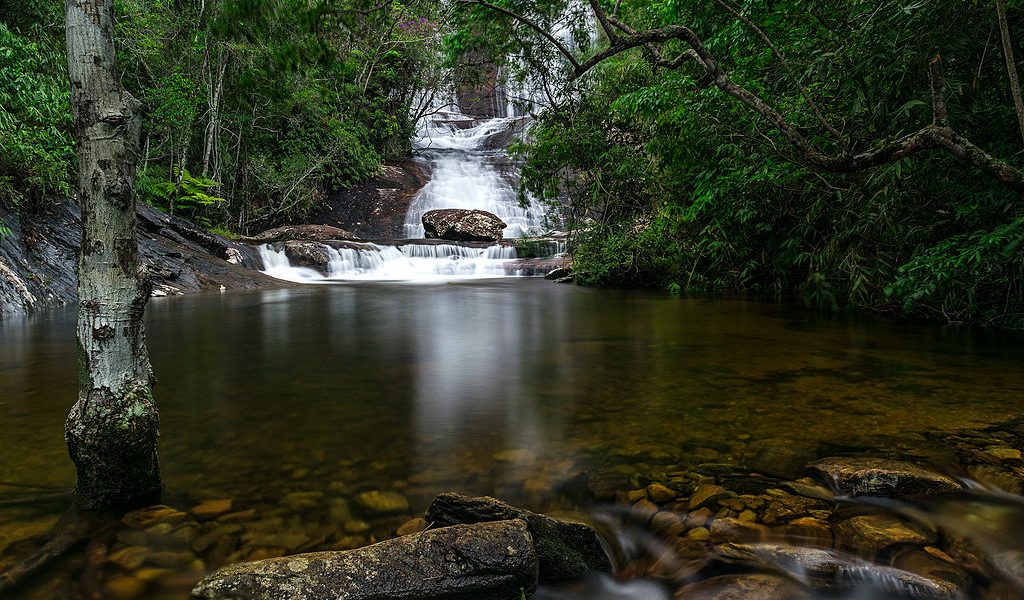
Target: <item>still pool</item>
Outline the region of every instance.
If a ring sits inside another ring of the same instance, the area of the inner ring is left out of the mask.
[[[838,454],[908,459],[958,477],[984,478],[963,464],[956,441],[967,432],[992,432],[994,442],[1020,431],[1024,386],[1024,336],[868,319],[842,319],[775,304],[723,299],[687,299],[642,292],[587,289],[532,279],[502,279],[443,284],[353,284],[156,300],[148,307],[147,328],[161,418],[160,454],[169,505],[186,510],[206,500],[231,500],[232,513],[243,513],[230,541],[188,555],[178,551],[209,527],[172,537],[111,538],[109,551],[129,545],[151,549],[165,563],[129,569],[107,565],[89,577],[89,551],[68,556],[24,592],[31,597],[81,597],[149,568],[135,590],[145,598],[181,598],[202,573],[227,561],[307,550],[361,545],[392,535],[396,527],[421,513],[435,494],[448,490],[494,495],[541,510],[587,510],[579,481],[598,472],[626,475],[634,486],[649,473],[689,470],[797,479],[815,458]],[[0,570],[30,550],[70,503],[57,493],[70,488],[74,476],[63,443],[63,422],[76,394],[74,313],[59,311],[0,323]],[[376,490],[398,494],[409,506],[378,513],[358,505],[358,494]],[[1009,476],[990,483],[1011,489],[1017,482]]]

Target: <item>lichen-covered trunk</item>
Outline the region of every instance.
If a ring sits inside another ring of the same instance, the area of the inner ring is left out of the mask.
[[[82,234],[78,291],[79,397],[68,418],[65,435],[69,453],[77,469],[76,499],[84,509],[118,508],[150,502],[159,496],[161,485],[156,451],[159,417],[151,391],[152,374],[145,343],[143,315],[149,295],[149,283],[142,270],[136,236],[135,183],[141,126],[140,103],[122,88],[115,62],[113,0],[66,0],[66,29],[71,99],[76,134],[79,174],[78,191],[82,212]]]

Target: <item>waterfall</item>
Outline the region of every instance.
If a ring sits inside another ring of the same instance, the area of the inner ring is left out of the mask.
[[[547,210],[537,199],[529,198],[526,206],[520,205],[516,180],[511,172],[515,168],[509,161],[501,137],[510,136],[523,129],[523,120],[516,118],[491,119],[478,122],[458,113],[442,113],[421,124],[414,146],[429,162],[432,172],[432,179],[415,197],[408,210],[405,226],[406,237],[412,239],[425,237],[421,219],[424,213],[437,209],[476,209],[491,212],[503,220],[508,226],[504,231],[505,238],[516,238],[543,233]],[[493,143],[497,148],[488,147]]]

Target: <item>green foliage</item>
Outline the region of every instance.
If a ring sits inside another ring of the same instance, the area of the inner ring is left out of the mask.
[[[70,135],[70,113],[66,77],[61,70],[62,56],[45,45],[35,43],[13,31],[0,21],[0,204],[15,206],[26,200],[38,200],[48,195],[66,195],[70,193],[69,163],[73,154],[73,141]]]
[[[220,203],[225,202],[224,198],[217,197],[207,193],[218,187],[217,182],[206,178],[193,176],[187,169],[175,170],[172,181],[161,180],[151,169],[140,173],[137,186],[139,196],[143,201],[172,215],[179,214],[206,226],[212,226],[208,216],[210,209]]]
[[[922,154],[861,173],[837,174],[814,172],[772,125],[714,87],[699,86],[697,69],[653,70],[642,50],[635,50],[606,61],[580,81],[570,82],[553,71],[548,85],[563,92],[560,103],[544,114],[519,152],[525,160],[524,191],[570,205],[577,281],[597,285],[646,285],[677,292],[722,290],[796,297],[810,305],[837,311],[852,307],[1015,327],[1024,327],[1020,235],[1024,211],[1018,195],[946,154]],[[824,118],[842,131],[855,153],[921,128],[932,120],[927,67],[937,48],[942,54],[953,126],[981,147],[1021,168],[1019,133],[998,43],[988,42],[994,16],[992,3],[914,2],[853,0],[829,6],[810,0],[744,0],[740,10],[763,29],[785,56],[789,68],[782,67],[755,31],[713,3],[640,0],[621,4],[621,19],[638,28],[684,23],[699,34],[733,79],[770,102],[817,144],[834,153],[842,148],[821,125],[789,73],[795,74],[817,102]],[[491,15],[491,25],[476,16],[480,28],[465,27],[458,44],[487,46],[469,32],[496,38],[495,47],[522,42],[524,53],[543,42],[534,33]],[[528,16],[544,20],[559,2],[517,3]],[[1024,12],[1011,9],[1011,31],[1024,31]],[[670,58],[687,47],[672,41],[662,50]]]

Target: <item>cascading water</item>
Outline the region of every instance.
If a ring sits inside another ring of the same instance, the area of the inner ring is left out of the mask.
[[[544,206],[531,198],[527,206],[521,206],[509,172],[502,173],[512,169],[502,143],[493,143],[499,137],[523,127],[523,119],[513,117],[476,121],[457,113],[440,113],[438,117],[422,123],[415,146],[430,164],[433,174],[431,180],[412,202],[406,220],[406,235],[410,238],[423,238],[424,230],[421,220],[424,213],[437,209],[476,209],[491,212],[503,220],[508,226],[503,233],[506,238],[516,238],[539,234],[543,231],[546,212]]]
[[[341,247],[323,246],[327,257],[325,272],[311,268],[291,265],[285,246],[263,245],[258,248],[265,267],[265,273],[279,279],[301,283],[310,283],[353,280],[374,281],[429,281],[524,276],[537,274],[519,267],[516,263],[517,253],[515,247],[502,245],[476,247],[447,244],[430,245],[426,244],[385,245],[366,243]]]
[[[537,269],[524,268],[518,264],[516,247],[507,243],[490,245],[447,243],[414,243],[409,241],[424,238],[422,215],[429,210],[457,208],[486,210],[500,217],[508,226],[503,233],[505,238],[518,238],[543,233],[546,217],[545,207],[534,200],[524,207],[520,205],[504,142],[512,130],[521,131],[526,123],[520,118],[506,118],[477,121],[456,112],[438,112],[435,116],[421,122],[415,147],[431,166],[432,179],[416,196],[410,206],[405,225],[407,240],[385,243],[331,243],[301,242],[317,246],[317,252],[323,259],[316,269],[293,264],[285,245],[263,245],[259,250],[267,274],[280,279],[303,283],[357,280],[386,281],[429,281],[538,275]],[[556,255],[565,252],[564,243],[550,242],[546,255]]]

